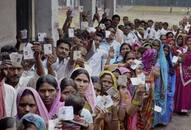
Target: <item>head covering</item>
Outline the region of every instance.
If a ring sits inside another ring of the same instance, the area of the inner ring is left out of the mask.
[[[19,103],[23,94],[25,91],[26,90],[28,90],[32,93],[37,105],[38,113],[45,121],[48,121],[49,119],[48,113],[46,108],[42,100],[41,99],[41,98],[36,90],[32,88],[28,87],[23,87],[18,90],[17,99],[17,106],[19,106]]]
[[[155,63],[155,61],[157,57],[157,51],[154,49],[150,49],[146,50],[143,54],[142,58],[142,62],[144,66],[144,70],[145,72],[149,72],[149,74],[151,70]]]
[[[111,75],[113,82],[113,87],[116,88],[117,88],[117,82],[116,78],[112,72],[108,71],[102,71],[99,76],[101,80],[102,77],[104,77],[102,76],[106,74]]]
[[[4,97],[5,99],[4,89],[4,85],[3,81],[0,81],[0,105],[1,103],[0,108],[0,119],[1,119],[6,116],[5,104],[5,100]]]
[[[56,89],[57,93],[56,94],[56,98],[54,100],[49,112],[48,113],[49,119],[55,118],[54,117],[58,112],[60,107],[64,106],[64,103],[62,102],[60,102],[61,94],[60,83],[59,81]]]
[[[39,116],[35,114],[31,113],[29,113],[25,115],[22,117],[22,122],[26,121],[35,125],[37,129],[38,130],[45,130],[46,129],[46,125],[44,120]]]
[[[71,76],[75,71],[79,69],[83,69],[83,70],[87,71],[88,74],[90,79],[89,78],[90,82],[89,85],[86,90],[85,93],[85,95],[84,95],[92,110],[93,111],[94,111],[96,104],[96,96],[93,84],[91,78],[91,76],[86,69],[80,67],[75,69],[73,69],[75,70],[71,73],[70,78]]]
[[[120,67],[116,69],[120,72],[121,76],[122,75],[126,73],[131,73],[131,72],[128,68],[124,67]]]

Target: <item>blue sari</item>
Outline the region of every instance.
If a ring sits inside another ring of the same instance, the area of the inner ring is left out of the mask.
[[[162,43],[160,46],[160,50],[158,56],[157,63],[156,63],[160,68],[160,76],[155,80],[154,95],[154,103],[157,107],[158,106],[162,108],[162,110],[163,111],[159,112],[154,111],[154,116],[153,127],[154,127],[158,124],[163,124],[163,116],[165,115],[167,106],[167,99],[168,83],[168,73],[169,69],[166,57],[165,56],[163,48],[164,45]]]
[[[161,120],[162,124],[166,125],[170,122],[174,107],[174,97],[175,91],[176,75],[175,70],[172,63],[172,54],[170,51],[169,53],[166,57],[168,64],[169,71],[168,72],[168,82],[167,97],[166,111],[164,115],[162,116]],[[170,49],[170,47],[167,48]]]

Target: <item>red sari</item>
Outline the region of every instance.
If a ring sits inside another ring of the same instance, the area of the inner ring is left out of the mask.
[[[175,112],[182,112],[182,110],[191,110],[191,99],[190,101],[191,97],[191,70],[189,70],[189,68],[191,65],[191,50],[186,53],[185,59],[183,63],[180,63],[179,69],[178,67],[177,70],[177,74],[176,83],[175,100]]]

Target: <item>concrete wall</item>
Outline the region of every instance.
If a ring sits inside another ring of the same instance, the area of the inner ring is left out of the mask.
[[[0,0],[0,47],[4,46],[2,45],[11,44],[15,44],[16,42],[16,0]]]
[[[57,30],[58,22],[58,1],[56,0],[36,0],[35,7],[35,30],[36,36],[38,32],[43,32],[47,33],[48,36],[52,36],[54,40],[54,41],[58,40],[58,34]]]

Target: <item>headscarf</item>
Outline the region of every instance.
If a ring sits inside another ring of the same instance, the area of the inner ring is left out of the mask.
[[[41,117],[37,115],[32,113],[29,113],[25,115],[22,117],[22,122],[26,121],[35,125],[37,129],[38,130],[45,130],[46,129],[46,125],[43,119],[42,117],[41,119]]]
[[[99,76],[101,79],[103,76],[103,75],[107,74],[111,76],[113,81],[113,86],[111,87],[117,88],[117,82],[116,78],[112,72],[108,71],[102,71]]]
[[[126,73],[131,73],[131,72],[128,68],[124,67],[120,67],[116,69],[120,72],[121,76],[122,75]]]
[[[5,103],[5,98],[4,100],[5,96],[4,89],[4,85],[3,81],[0,81],[0,105],[1,103],[0,108],[0,119],[1,119],[6,116]]]
[[[146,50],[143,54],[142,58],[142,62],[144,66],[144,71],[150,73],[152,68],[155,64],[156,59],[157,55],[157,51],[154,49],[150,49]]]
[[[19,103],[23,94],[26,90],[28,90],[32,93],[37,105],[38,113],[45,121],[48,121],[49,119],[48,113],[46,108],[41,98],[36,90],[32,88],[28,87],[23,87],[18,90],[17,99],[17,106],[19,106]]]
[[[86,69],[80,67],[75,69],[73,69],[75,70],[71,73],[70,78],[71,76],[75,71],[79,69],[83,69],[83,70],[87,71],[88,74],[90,79],[89,78],[90,83],[89,81],[89,86],[87,88],[85,92],[85,95],[84,95],[92,110],[93,112],[96,106],[96,96],[93,84],[91,78],[91,76]]]

